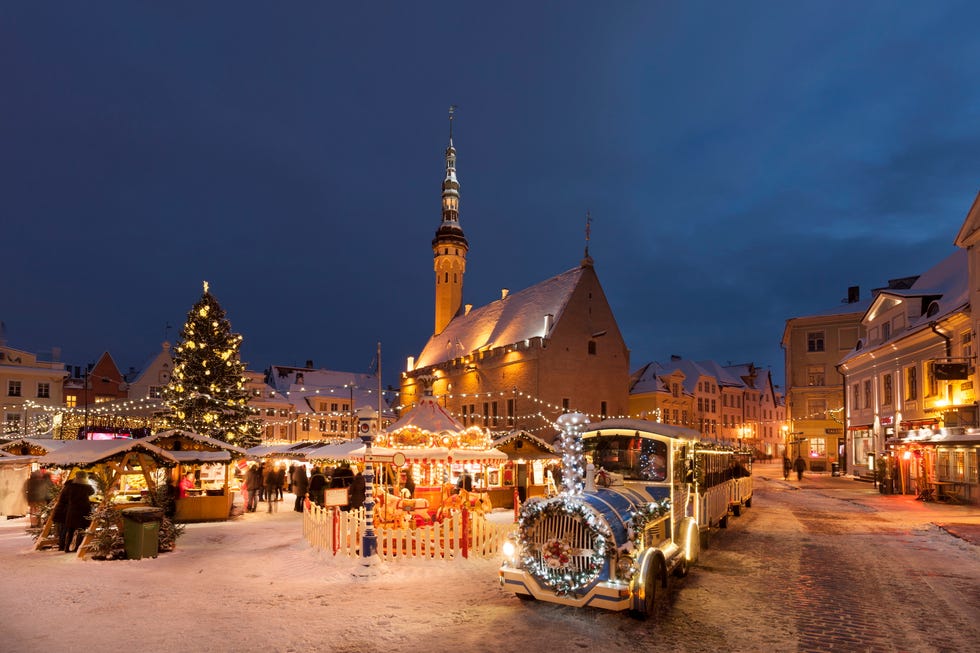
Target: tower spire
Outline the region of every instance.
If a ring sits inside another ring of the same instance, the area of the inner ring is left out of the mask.
[[[432,243],[434,258],[435,282],[435,334],[441,333],[462,307],[462,286],[468,248],[468,242],[459,224],[459,184],[456,174],[456,151],[453,144],[453,124],[456,105],[451,105],[449,111],[449,143],[445,152],[446,172],[442,187],[442,218]]]
[[[585,227],[585,242],[584,257],[580,264],[584,267],[593,265],[593,260],[589,252],[589,244],[591,232],[591,226],[592,220],[590,212],[588,210],[587,213]]]

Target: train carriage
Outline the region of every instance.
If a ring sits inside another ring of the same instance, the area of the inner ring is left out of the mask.
[[[501,585],[523,599],[537,599],[579,607],[593,606],[613,610],[627,610],[638,617],[652,613],[657,594],[667,589],[670,575],[686,575],[699,556],[702,530],[727,520],[733,495],[734,462],[733,451],[702,445],[695,430],[647,421],[619,419],[588,425],[584,415],[572,414],[559,417],[564,453],[563,490],[557,497],[528,501],[521,509],[518,532],[504,547],[505,559],[498,574]]]

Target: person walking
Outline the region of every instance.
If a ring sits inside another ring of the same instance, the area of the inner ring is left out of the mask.
[[[264,482],[258,464],[254,463],[249,467],[246,477],[247,503],[247,512],[255,512],[257,507],[258,499],[259,494]]]
[[[296,495],[294,510],[298,512],[303,512],[303,503],[307,494],[309,486],[309,480],[306,471],[305,465],[301,464],[295,467],[292,478],[292,482],[293,490]]]
[[[793,467],[792,463],[788,456],[784,454],[783,461],[783,472],[784,480],[788,480]]]
[[[77,471],[74,479],[65,486],[63,493],[67,493],[64,526],[59,537],[59,548],[65,552],[73,552],[72,541],[77,530],[88,526],[92,507],[89,498],[96,492],[88,480],[88,474],[84,471]]]
[[[366,482],[362,472],[358,471],[354,476],[350,484],[349,497],[349,510],[353,511],[358,510],[363,506],[366,494]]]
[[[277,481],[276,492],[276,501],[283,501],[283,494],[286,483],[286,474],[285,467],[280,463],[276,463],[275,468]]]
[[[309,487],[308,489],[311,501],[317,505],[322,507],[324,500],[324,494],[327,482],[326,478],[321,471],[319,467],[314,466],[309,480]]]
[[[279,481],[278,475],[275,468],[270,465],[265,472],[264,483],[264,488],[265,498],[268,504],[268,511],[269,513],[273,512],[273,505],[277,502],[276,495],[276,488]],[[276,510],[278,510],[278,506],[276,506]]]
[[[50,472],[40,467],[31,474],[27,483],[26,491],[30,515],[30,524],[33,529],[41,526],[41,516],[44,509],[50,501],[54,493],[54,484],[51,479]]]
[[[802,456],[798,456],[794,464],[794,467],[797,473],[798,480],[802,480],[804,471],[806,466],[804,460]]]

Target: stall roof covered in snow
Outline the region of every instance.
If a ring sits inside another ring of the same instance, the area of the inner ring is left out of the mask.
[[[240,456],[248,455],[248,451],[245,449],[220,440],[191,431],[181,430],[165,430],[142,439],[143,442],[155,443],[160,440],[172,437],[182,437],[212,448],[212,450],[220,450]]]
[[[505,346],[533,338],[545,336],[545,316],[552,315],[553,323],[557,323],[583,273],[584,268],[578,267],[481,307],[473,309],[468,314],[455,316],[442,332],[433,336],[425,346],[416,363],[416,370],[460,357],[482,349]]]
[[[543,459],[554,459],[561,458],[561,453],[552,445],[526,431],[521,430],[508,433],[494,440],[493,447],[506,455],[509,459],[524,459],[528,460]]]
[[[20,453],[22,448],[27,447],[29,451],[35,452],[34,455],[42,455],[45,453],[56,450],[76,440],[58,440],[43,438],[19,438],[14,440],[4,441],[0,441],[0,450],[4,450],[10,453]]]
[[[38,462],[44,465],[63,467],[76,465],[81,466],[95,465],[132,451],[146,453],[158,461],[169,463],[175,463],[179,462],[171,453],[152,444],[141,440],[123,439],[115,440],[88,440],[66,441],[66,445],[39,458]]]

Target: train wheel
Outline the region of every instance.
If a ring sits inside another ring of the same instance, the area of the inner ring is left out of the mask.
[[[732,506],[732,511],[735,516],[741,516],[742,512],[742,507],[741,503],[737,503]]]
[[[746,508],[750,508],[752,503],[752,499],[750,496],[745,502],[745,506]]]
[[[727,514],[720,519],[718,524],[720,528],[724,528],[723,529],[728,527],[728,523],[729,515]]]
[[[656,599],[658,587],[662,581],[663,573],[663,563],[659,556],[651,561],[646,577],[643,581],[643,591],[644,595],[640,609],[630,610],[630,615],[635,618],[640,619],[646,619],[654,614],[656,606]]]

